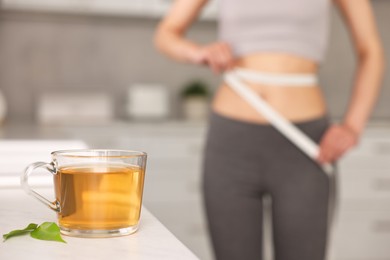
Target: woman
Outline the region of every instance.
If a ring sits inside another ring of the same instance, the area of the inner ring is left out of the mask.
[[[303,153],[270,124],[272,118],[260,113],[234,87],[235,83],[225,78],[214,97],[206,148],[204,175],[204,193],[209,227],[214,248],[217,259],[262,259],[262,205],[264,196],[269,195],[272,200],[273,234],[276,260],[319,260],[325,258],[328,224],[328,206],[332,183],[320,166],[335,162],[358,143],[379,91],[383,68],[382,49],[369,0],[338,0],[334,1],[344,17],[352,36],[358,60],[352,95],[344,119],[338,124],[328,124],[327,111],[322,93],[316,79],[316,75],[326,49],[329,18],[330,0],[283,0],[277,1],[255,0],[220,0],[219,30],[220,40],[202,46],[187,39],[184,35],[208,0],[176,0],[171,10],[160,24],[156,33],[156,46],[167,55],[179,61],[208,66],[213,72],[228,75],[239,72],[257,75],[258,81],[245,77],[239,79],[242,84],[319,145],[319,152],[315,162]]]

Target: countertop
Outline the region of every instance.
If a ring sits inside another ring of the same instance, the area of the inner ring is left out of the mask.
[[[127,236],[112,238],[87,239],[63,236],[67,243],[62,243],[36,240],[28,236],[29,235],[11,238],[5,242],[0,242],[0,259],[4,260],[13,259],[17,260],[22,259],[38,259],[42,260],[63,259],[92,259],[96,260],[103,259],[135,259],[139,260],[160,259],[178,259],[182,260],[189,259],[199,259],[188,249],[173,235],[145,208],[143,208],[139,230],[135,233]],[[35,223],[39,224],[46,221],[56,221],[56,214],[44,205],[27,194],[21,188],[12,188],[8,189],[0,189],[0,234],[4,234],[14,229],[18,229],[23,228],[30,223]],[[41,189],[40,192],[51,194],[49,189]]]
[[[12,122],[7,122],[0,126],[0,139],[57,139],[61,138],[72,139],[78,139],[92,135],[106,136],[107,137],[114,136],[129,135],[129,132],[136,133],[161,134],[179,135],[184,132],[186,133],[199,132],[205,132],[207,128],[206,122],[178,121],[179,120],[156,121],[127,121],[115,120],[111,122],[99,124],[69,124],[57,125],[59,124],[46,125],[30,122],[22,122],[18,121]]]
[[[134,234],[122,237],[98,239],[87,239],[63,236],[67,244],[55,242],[36,240],[27,236],[11,238],[4,243],[0,241],[0,260],[17,259],[26,259],[70,259],[74,260],[81,259],[138,259],[142,260],[157,259],[199,259],[187,248],[144,207],[142,210],[139,230]],[[88,145],[82,140],[68,139],[73,135],[68,132],[60,132],[61,128],[42,127],[26,127],[16,126],[7,129],[3,128],[0,132],[5,133],[9,138],[0,141],[0,235],[7,233],[12,230],[24,228],[30,223],[40,224],[47,221],[56,222],[56,214],[33,197],[28,195],[20,188],[19,177],[24,168],[30,163],[37,161],[50,161],[50,150],[84,148]],[[38,172],[31,180],[31,184],[37,191],[49,198],[54,198],[51,175],[43,171],[40,176]],[[29,140],[18,139],[24,137],[34,138]],[[60,137],[66,139],[51,139]],[[34,183],[34,179],[39,182]]]

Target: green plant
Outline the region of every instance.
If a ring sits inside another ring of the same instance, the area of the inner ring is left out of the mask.
[[[181,95],[183,98],[187,98],[196,96],[197,97],[208,97],[209,94],[208,87],[207,83],[204,82],[200,80],[193,80],[184,85]]]

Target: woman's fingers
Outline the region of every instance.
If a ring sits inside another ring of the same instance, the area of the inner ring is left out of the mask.
[[[215,73],[219,73],[223,71],[224,71],[225,68],[226,56],[221,45],[217,43],[212,45],[209,50],[209,59],[212,69],[214,72]]]
[[[352,132],[346,127],[342,125],[335,125],[330,127],[324,135],[320,143],[320,150],[318,160],[321,164],[327,163],[331,163],[337,160],[343,156],[346,152],[357,144],[358,138],[356,134]]]
[[[225,43],[221,43],[217,42],[219,43],[214,43],[203,47],[201,48],[199,56],[204,60],[204,64],[208,65],[214,73],[218,73],[217,74],[232,68],[233,61],[233,57],[229,46]]]
[[[216,53],[219,65],[220,65],[220,67],[223,71],[228,69],[230,66],[232,62],[232,57],[231,53],[230,48],[227,44],[223,43],[222,43],[215,45],[216,51]]]
[[[234,64],[234,60],[233,55],[231,49],[229,45],[225,43],[223,43],[220,47],[221,49],[222,55],[223,53],[224,70],[229,70],[233,68]]]

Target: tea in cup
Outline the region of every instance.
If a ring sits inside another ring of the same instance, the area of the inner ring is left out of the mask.
[[[27,167],[22,178],[22,187],[30,194],[57,212],[59,226],[63,234],[72,236],[87,237],[108,237],[126,235],[133,233],[138,229],[142,204],[142,198],[147,154],[142,152],[119,150],[69,150],[52,152],[52,163],[36,162]],[[39,167],[44,168],[53,174],[54,185],[56,200],[52,202],[36,192],[28,185],[28,179],[34,170]]]

